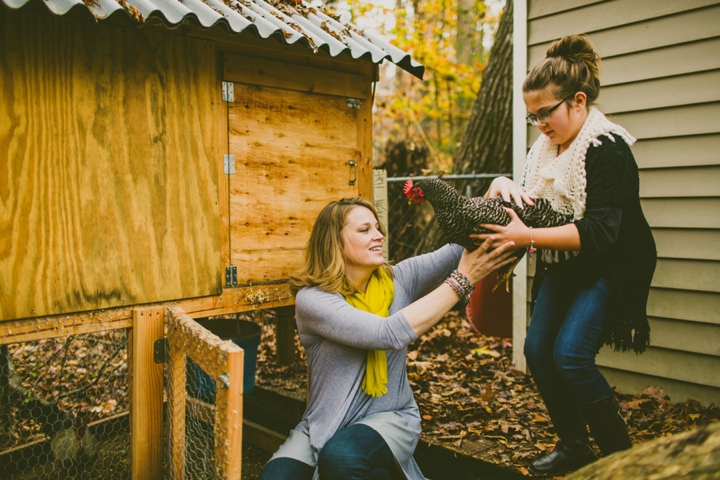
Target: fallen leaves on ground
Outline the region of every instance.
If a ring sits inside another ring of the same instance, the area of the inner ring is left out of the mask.
[[[530,375],[514,369],[512,362],[512,344],[510,339],[485,336],[472,330],[464,317],[451,311],[438,325],[408,348],[408,377],[423,419],[423,436],[428,442],[440,444],[495,464],[515,469],[527,475],[527,465],[532,458],[551,449],[556,439],[547,411]],[[678,403],[672,403],[659,387],[649,387],[640,395],[619,394],[618,398],[634,444],[688,430],[720,420],[720,409],[713,405],[704,407],[692,399]],[[258,360],[257,384],[304,393],[306,378],[304,353],[296,340],[301,357],[292,365],[281,367],[274,363],[275,348],[273,327],[268,323],[264,328]]]

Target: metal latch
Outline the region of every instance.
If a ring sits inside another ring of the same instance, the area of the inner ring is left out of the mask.
[[[167,338],[160,338],[154,342],[153,347],[153,359],[155,364],[160,364],[165,362],[167,347],[168,349]]]
[[[348,162],[349,166],[353,169],[354,173],[354,174],[353,178],[349,180],[349,184],[350,186],[354,186],[357,180],[357,163],[353,160],[349,160]]]
[[[235,174],[235,155],[231,154],[225,154],[223,155],[224,165],[224,173],[227,174]]]
[[[230,266],[226,267],[226,285],[227,287],[231,287],[237,285],[237,267],[235,266]]]
[[[362,100],[354,98],[348,98],[347,100],[348,104],[347,102],[348,107],[353,108],[360,109],[362,105]]]
[[[234,102],[234,84],[231,82],[222,82],[222,97],[223,101],[230,102]]]

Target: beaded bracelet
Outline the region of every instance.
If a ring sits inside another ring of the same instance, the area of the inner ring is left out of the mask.
[[[535,252],[534,244],[533,233],[532,227],[529,227],[530,235],[530,245],[528,249],[528,252],[529,264],[532,265],[532,257]]]
[[[443,282],[446,283],[452,287],[455,292],[458,296],[458,297],[463,298],[465,297],[465,293],[462,287],[453,279],[449,277]]]
[[[470,294],[475,288],[464,275],[457,270],[454,270],[451,274],[445,281],[445,283],[449,284],[462,300],[466,303],[470,300]]]

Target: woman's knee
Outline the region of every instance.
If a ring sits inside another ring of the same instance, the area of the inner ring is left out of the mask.
[[[597,369],[594,358],[581,355],[574,352],[561,350],[556,350],[553,355],[553,359],[557,372],[564,381],[569,384],[575,384],[583,381]]]
[[[369,460],[359,453],[359,452],[343,442],[333,438],[320,451],[318,457],[318,464],[319,472],[323,477],[341,480],[355,478],[360,473],[371,470]]]
[[[391,451],[380,434],[370,427],[360,424],[349,427],[332,437],[319,452],[318,459],[318,467],[321,478],[329,478],[341,480],[372,479],[378,479],[389,478],[390,472],[394,467],[394,458]]]
[[[274,459],[267,463],[261,472],[257,480],[311,480],[314,475],[315,467],[311,466],[292,458],[280,457]]]
[[[536,370],[540,368],[545,364],[552,364],[553,354],[550,344],[548,345],[536,338],[528,336],[525,340],[523,351],[525,357],[528,365],[532,371],[534,366]]]

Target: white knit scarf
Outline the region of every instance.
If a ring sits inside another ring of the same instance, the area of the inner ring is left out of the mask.
[[[555,211],[568,215],[572,214],[575,221],[584,217],[587,181],[585,167],[586,154],[591,144],[595,146],[601,145],[600,136],[606,135],[614,142],[613,133],[621,137],[628,145],[632,145],[636,140],[622,127],[609,121],[597,108],[592,106],[580,131],[567,150],[558,156],[558,145],[551,142],[545,135],[541,135],[533,145],[528,154],[524,171],[522,185],[529,194],[548,200]],[[542,260],[548,263],[556,263],[576,256],[580,251],[564,252],[542,250]]]

